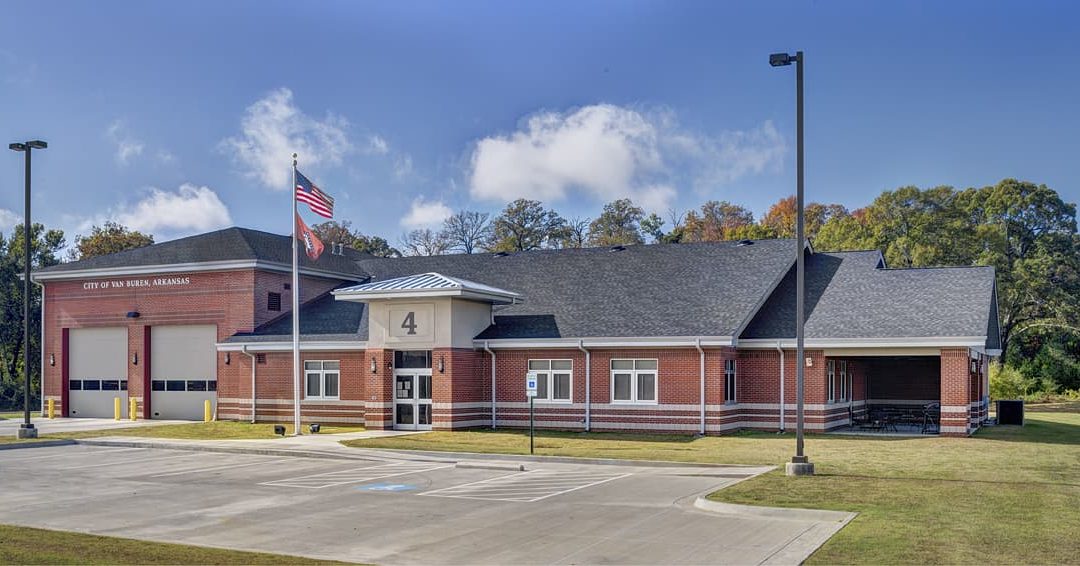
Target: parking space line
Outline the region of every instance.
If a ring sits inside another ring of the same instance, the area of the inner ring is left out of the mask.
[[[145,458],[134,460],[126,460],[118,462],[109,462],[86,465],[58,468],[60,470],[75,470],[111,466],[122,466],[132,464],[141,464],[183,458],[188,458],[199,455],[196,453],[183,454],[170,456]]]
[[[417,495],[428,496],[515,502],[533,502],[598,485],[633,475],[632,473],[616,474],[607,473],[548,470],[535,470],[506,475],[426,492]]]
[[[209,472],[228,469],[240,468],[263,464],[269,464],[284,461],[287,459],[271,459],[253,462],[237,464],[217,464],[213,466],[175,471],[157,474],[148,476],[152,478],[167,477],[195,473]]]
[[[258,483],[258,485],[277,487],[289,487],[311,489],[319,489],[353,483],[362,483],[375,480],[412,474],[420,473],[453,467],[453,464],[443,464],[433,465],[429,462],[406,463],[402,462],[317,474]]]

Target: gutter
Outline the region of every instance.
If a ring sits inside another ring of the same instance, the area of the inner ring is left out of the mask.
[[[585,417],[584,428],[585,432],[589,432],[591,428],[591,352],[584,347],[584,340],[579,340],[578,349],[585,353]]]
[[[496,356],[494,351],[489,348],[488,341],[484,340],[484,350],[490,354],[491,358],[491,428],[496,429]]]
[[[252,405],[251,410],[251,422],[253,425],[256,421],[256,364],[256,356],[248,351],[246,344],[241,347],[241,352],[250,358],[252,367],[251,372]]]
[[[705,436],[706,430],[706,409],[705,386],[705,353],[701,345],[701,340],[699,337],[696,341],[695,346],[699,353],[700,357],[700,434]]]
[[[785,404],[785,352],[781,346],[781,342],[777,341],[776,345],[776,349],[779,353],[780,357],[780,392],[779,403],[780,407],[779,420],[779,426],[780,432],[785,432],[785,415],[786,411]]]
[[[39,392],[40,410],[41,416],[45,416],[45,349],[46,303],[45,288],[43,283],[36,281],[31,277],[33,283],[41,288],[40,336],[39,340],[40,354],[40,369]]]

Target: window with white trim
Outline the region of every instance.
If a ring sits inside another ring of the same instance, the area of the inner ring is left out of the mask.
[[[613,403],[629,403],[656,404],[658,397],[657,392],[658,360],[654,359],[611,359],[611,387]]]
[[[545,359],[543,360],[529,360],[528,364],[529,370],[537,372],[537,394],[534,400],[543,402],[568,403],[572,401],[572,373],[573,364],[571,359]]]
[[[836,383],[835,366],[835,360],[828,360],[827,365],[827,402],[835,402]]]
[[[724,399],[725,403],[736,403],[736,394],[737,390],[736,375],[736,359],[727,359],[725,362],[725,376]]]
[[[340,363],[336,360],[328,360],[322,361],[310,360],[304,362],[305,378],[305,399],[339,399]]]
[[[839,395],[838,397],[840,401],[846,401],[848,394],[848,362],[845,360],[840,360],[840,372]]]

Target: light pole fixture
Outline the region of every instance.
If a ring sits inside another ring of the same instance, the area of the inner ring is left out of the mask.
[[[31,268],[32,255],[31,228],[31,159],[32,149],[47,149],[47,143],[40,140],[33,140],[25,142],[9,144],[9,149],[24,153],[25,168],[24,177],[25,186],[24,201],[25,210],[23,223],[24,245],[23,323],[24,381],[24,420],[17,432],[17,438],[37,438],[37,432],[30,418],[31,363],[30,344],[30,316]]]
[[[796,348],[797,371],[796,380],[796,453],[786,465],[786,474],[791,475],[813,475],[814,469],[804,451],[804,400],[805,378],[804,332],[805,314],[805,247],[806,243],[804,209],[804,120],[803,95],[804,53],[800,50],[793,55],[785,53],[774,53],[769,56],[769,64],[774,67],[789,66],[794,63],[796,67],[797,152],[797,186],[796,205],[797,209],[796,232]],[[781,398],[781,407],[783,411],[784,402]]]

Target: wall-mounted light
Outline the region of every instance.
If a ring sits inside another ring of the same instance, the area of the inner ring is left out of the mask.
[[[55,366],[55,355],[52,353],[50,353],[49,358],[49,365],[51,366]]]
[[[392,361],[388,361],[386,365],[388,371],[392,371],[394,368],[393,362]]]
[[[230,352],[225,352],[225,354],[224,361],[225,365],[230,365],[231,361],[231,357]]]
[[[131,363],[134,365],[138,365],[138,356],[137,352],[133,352],[131,358]]]
[[[440,357],[438,363],[438,369],[439,373],[444,373],[445,370],[444,357]]]
[[[376,374],[377,372],[377,362],[376,357],[372,356],[370,366],[370,370],[372,374]]]
[[[805,360],[805,366],[808,367],[813,367],[813,358],[811,357],[806,357]]]
[[[142,315],[137,311],[129,311],[125,314],[127,318],[138,318]]]

